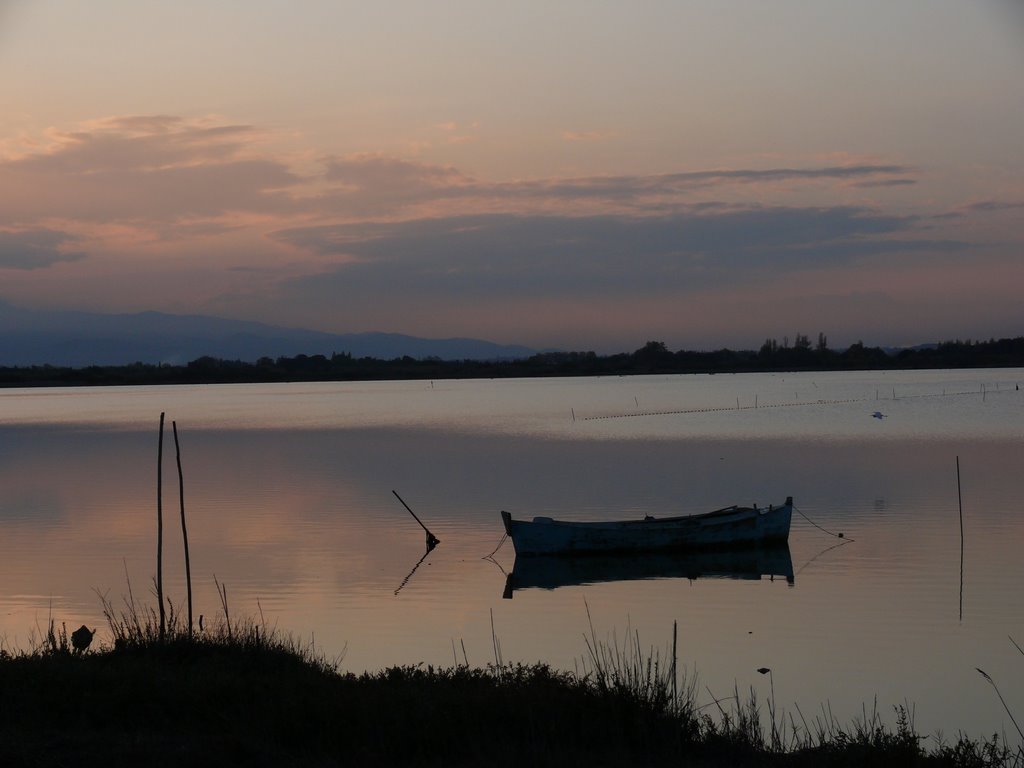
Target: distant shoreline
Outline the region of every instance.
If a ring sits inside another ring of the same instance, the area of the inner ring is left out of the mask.
[[[266,357],[250,362],[204,356],[183,365],[137,362],[129,365],[76,367],[47,365],[0,367],[0,387],[107,386],[403,380],[419,380],[738,373],[765,372],[1005,368],[1024,367],[1024,337],[984,341],[950,341],[928,347],[905,349],[894,353],[857,343],[840,352],[827,348],[821,340],[813,347],[805,336],[798,336],[794,346],[779,345],[771,338],[757,351],[718,350],[709,352],[669,351],[662,342],[650,342],[634,352],[600,356],[592,352],[549,352],[512,360],[450,360],[404,357],[385,360],[367,357],[355,358],[348,353],[272,358]]]

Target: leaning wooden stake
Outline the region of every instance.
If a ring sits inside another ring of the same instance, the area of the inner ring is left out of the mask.
[[[188,616],[188,630],[190,638],[193,633],[193,611],[189,548],[187,532],[184,499],[184,488],[180,449],[176,421],[172,421],[172,426],[175,444],[179,486],[180,512],[184,549],[187,594]]]
[[[162,583],[162,546],[163,542],[162,523],[162,460],[165,413],[161,412],[160,417],[157,476],[157,521],[158,525],[157,560],[157,596],[159,607],[160,624],[159,629],[159,638],[161,642],[165,639],[166,622]]]
[[[395,490],[392,491],[395,496],[423,529],[426,534],[426,545],[428,550],[432,550],[440,541],[426,526],[397,493]]]

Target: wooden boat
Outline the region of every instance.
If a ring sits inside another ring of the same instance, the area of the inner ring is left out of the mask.
[[[790,585],[794,584],[794,571],[788,543],[679,551],[607,554],[603,553],[580,556],[548,555],[516,556],[512,572],[507,575],[503,598],[511,599],[514,591],[535,588],[550,590],[566,587],[612,582],[657,579],[734,579],[741,580],[784,579]]]
[[[699,549],[787,542],[792,514],[792,497],[788,497],[782,506],[748,507],[732,506],[702,514],[661,518],[647,517],[641,520],[598,522],[557,521],[549,517],[536,517],[531,521],[514,520],[508,512],[501,512],[505,530],[512,540],[517,555],[540,555]]]

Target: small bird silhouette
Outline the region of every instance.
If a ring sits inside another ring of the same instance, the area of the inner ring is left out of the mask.
[[[96,630],[90,630],[83,624],[80,628],[74,631],[71,636],[72,646],[77,653],[83,653],[90,645]]]

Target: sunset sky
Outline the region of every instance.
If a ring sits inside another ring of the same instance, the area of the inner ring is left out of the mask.
[[[757,347],[767,336],[826,333],[832,347],[856,341],[885,345],[1024,334],[1024,4],[1014,0],[676,0],[672,2],[404,2],[278,1],[0,0],[0,301],[25,308],[207,314],[336,332],[385,331],[432,337],[467,336],[535,346],[627,352],[655,338],[674,348]]]

